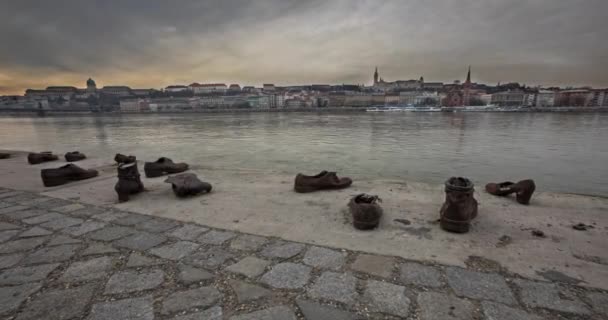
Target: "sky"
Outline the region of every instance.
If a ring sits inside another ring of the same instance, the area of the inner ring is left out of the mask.
[[[127,85],[133,88],[160,88],[171,84],[208,83],[235,83],[260,86],[263,82],[281,85],[306,84],[371,84],[375,66],[386,81],[417,79],[422,75],[426,81],[450,82],[464,79],[468,65],[472,65],[472,81],[492,84],[516,81],[530,85],[562,85],[608,87],[608,0],[437,0],[429,1],[397,0],[196,0],[165,1],[149,0],[68,0],[10,1],[0,1],[0,94],[22,94],[26,88],[43,88],[50,85],[70,85],[85,87],[86,78],[92,77],[99,85]]]

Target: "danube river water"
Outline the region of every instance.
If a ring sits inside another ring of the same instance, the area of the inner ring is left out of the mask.
[[[186,161],[195,166],[256,169],[272,172],[291,173],[303,172],[313,174],[323,169],[354,177],[410,180],[440,183],[450,176],[459,175],[470,177],[480,187],[487,182],[535,178],[539,190],[601,195],[608,196],[608,114],[507,113],[400,113],[366,114],[265,113],[226,114],[132,115],[51,117],[0,117],[0,149],[35,150],[50,150],[59,153],[78,149],[90,156],[112,158],[116,152],[137,155],[138,159],[151,161],[164,155],[178,161]]]

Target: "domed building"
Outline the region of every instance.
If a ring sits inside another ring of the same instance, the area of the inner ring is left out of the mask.
[[[87,92],[88,93],[92,93],[92,94],[96,93],[96,84],[94,80],[90,78],[86,81],[87,90],[86,88]]]

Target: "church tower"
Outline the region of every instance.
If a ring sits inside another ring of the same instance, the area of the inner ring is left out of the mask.
[[[471,77],[471,67],[469,66],[466,80],[463,87],[463,105],[465,106],[469,106],[470,104],[470,97]]]
[[[373,77],[374,82],[374,86],[378,84],[378,77],[379,79],[378,69],[376,65],[375,71]]]

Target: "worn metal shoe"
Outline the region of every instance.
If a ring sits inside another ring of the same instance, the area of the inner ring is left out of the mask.
[[[496,183],[490,183],[486,184],[485,188],[486,192],[490,193],[490,194],[498,196],[506,196],[516,191],[513,188],[514,183],[509,181],[504,181],[506,182]]]
[[[376,228],[379,224],[380,219],[383,213],[383,210],[378,203],[382,201],[377,195],[360,194],[350,199],[348,206],[353,218],[353,225],[356,229],[363,230],[368,230]]]
[[[55,155],[48,151],[43,151],[45,152],[35,153],[29,153],[28,156],[28,160],[29,164],[39,164],[45,162],[53,161],[58,160],[58,156]]]
[[[72,152],[67,152],[64,156],[66,161],[69,162],[74,162],[86,159],[86,155],[78,151],[74,151]]]
[[[157,177],[168,174],[180,173],[189,169],[189,165],[185,163],[174,163],[171,159],[164,157],[160,157],[157,161],[153,162],[146,162],[144,165],[144,170],[147,178]]]
[[[118,175],[118,181],[115,186],[114,190],[118,193],[119,202],[125,202],[129,200],[130,195],[138,193],[144,191],[144,186],[141,180],[137,165],[137,162],[132,162],[130,163],[124,163],[120,165],[117,169]]]
[[[11,157],[11,154],[7,153],[0,153],[0,159],[7,159]]]
[[[192,173],[186,173],[182,174],[176,175],[167,178],[164,182],[172,184],[172,189],[176,196],[181,197],[185,197],[199,194],[204,192],[209,193],[212,188],[211,184],[202,181],[198,179],[196,175]]]
[[[68,164],[61,167],[52,169],[41,169],[41,176],[43,183],[46,187],[56,186],[65,184],[71,181],[83,180],[95,177],[98,175],[98,171],[93,169],[84,169],[77,166],[73,164]]]
[[[336,174],[336,172],[331,172],[324,171],[314,176],[307,176],[300,173],[296,176],[294,183],[294,189],[296,192],[303,193],[312,192],[322,190],[341,189],[349,187],[352,183],[352,179],[347,177],[339,178]]]
[[[445,201],[440,211],[440,224],[441,228],[447,231],[459,233],[465,233],[469,231],[470,227],[470,223],[477,215],[478,204],[474,196],[474,185],[469,179],[461,177],[452,177],[445,182],[445,192],[446,194]]]
[[[535,190],[535,182],[531,179],[526,179],[528,180],[523,180],[516,183],[512,187],[516,194],[516,201],[521,204],[528,205],[533,194]]]
[[[136,162],[136,157],[131,155],[127,156],[119,153],[118,152],[115,156],[114,160],[119,164],[127,163],[131,163]]]

